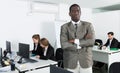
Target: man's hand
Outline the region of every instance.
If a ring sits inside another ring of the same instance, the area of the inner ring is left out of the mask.
[[[38,55],[37,54],[36,58],[40,59],[40,56]]]
[[[68,41],[71,43],[75,43],[73,42],[76,40],[72,39]]]
[[[77,49],[81,49],[80,45],[79,47],[80,43],[79,39],[71,39],[73,40],[69,40],[69,42],[77,45]]]
[[[105,50],[106,48],[106,46],[102,46],[102,50]]]

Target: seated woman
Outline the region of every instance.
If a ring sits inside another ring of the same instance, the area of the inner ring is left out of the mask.
[[[54,60],[54,48],[50,45],[48,40],[46,38],[42,38],[40,42],[42,43],[40,43],[42,48],[41,55],[37,55],[36,57],[40,59],[48,60],[49,59]]]
[[[42,52],[42,47],[40,45],[40,38],[39,34],[34,34],[32,37],[34,45],[34,47],[32,51],[32,54],[35,55],[40,55],[41,50]]]

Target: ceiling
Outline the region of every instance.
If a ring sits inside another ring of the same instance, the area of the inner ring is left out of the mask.
[[[105,10],[109,10],[107,11],[112,10],[120,10],[120,4],[116,4],[114,5],[107,6],[98,8],[95,9]]]
[[[118,4],[120,4],[120,0],[31,0],[34,1],[38,1],[48,3],[55,3],[56,4],[63,3],[71,5],[71,4],[76,3],[80,5],[81,7],[88,8],[98,8],[103,7],[110,6]]]

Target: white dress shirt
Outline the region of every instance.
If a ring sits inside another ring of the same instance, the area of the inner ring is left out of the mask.
[[[35,44],[35,50],[37,50],[37,48],[38,44]]]
[[[77,49],[81,49],[81,46],[79,46],[80,44],[80,42],[78,38],[75,38],[75,42],[73,43],[77,44]],[[77,23],[77,27],[81,25],[80,19],[78,22],[71,21],[73,22],[71,23],[75,26],[73,27],[76,27],[75,23],[76,25]]]
[[[110,40],[109,41],[109,45],[108,45],[110,49],[111,43],[113,39],[112,39]]]
[[[78,22],[71,21],[75,28],[75,24],[77,24],[77,27],[81,25],[80,19]]]
[[[46,56],[48,48],[48,46],[43,49],[45,49],[44,52],[44,56]]]

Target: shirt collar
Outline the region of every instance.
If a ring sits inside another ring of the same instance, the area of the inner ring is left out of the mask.
[[[73,25],[78,24],[80,24],[80,20],[77,22],[71,21]]]
[[[114,38],[110,39],[110,41],[114,40],[112,39]]]
[[[81,25],[81,21],[80,20],[77,22],[71,21],[74,26],[75,26],[76,23],[78,27],[79,26]]]

